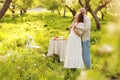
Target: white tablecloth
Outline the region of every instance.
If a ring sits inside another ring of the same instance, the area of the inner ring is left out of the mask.
[[[60,56],[60,60],[61,62],[64,61],[64,57],[65,53],[67,40],[61,39],[54,40],[52,39],[50,40],[49,41],[48,54],[48,56],[50,56],[54,54],[59,55]]]

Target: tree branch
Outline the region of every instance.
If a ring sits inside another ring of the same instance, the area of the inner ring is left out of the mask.
[[[12,9],[9,7],[8,9],[12,12]]]
[[[82,1],[80,0],[78,0],[79,4],[83,7],[84,7],[84,5]]]
[[[75,9],[72,9],[67,5],[64,6],[67,7],[71,13],[72,13],[73,17],[77,14],[76,13]]]
[[[90,7],[90,3],[89,5],[90,1],[91,0],[85,0],[85,5],[86,7]]]
[[[72,10],[69,6],[65,4],[65,5],[72,13]]]
[[[94,12],[97,14],[97,12],[103,8],[109,3],[111,3],[109,2],[113,0],[107,0],[106,2],[99,6],[98,6]]]
[[[90,4],[90,0],[85,0],[85,6],[86,10],[90,12],[91,14],[93,11],[91,8]]]

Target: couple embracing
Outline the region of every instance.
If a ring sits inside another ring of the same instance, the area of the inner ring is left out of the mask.
[[[90,69],[91,67],[90,52],[90,37],[91,21],[89,17],[88,17],[86,13],[86,9],[85,8],[81,8],[80,13],[74,17],[74,20],[70,27],[70,33],[69,35],[67,44],[66,49],[65,58],[64,67],[67,68],[74,68],[83,69],[85,65],[87,69]]]

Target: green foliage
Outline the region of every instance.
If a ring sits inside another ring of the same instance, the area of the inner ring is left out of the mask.
[[[15,0],[16,4],[19,9],[27,9],[31,7],[33,2],[33,0]]]
[[[60,0],[40,0],[41,6],[48,9],[49,10],[53,11],[61,8],[62,6],[62,4]]]
[[[59,56],[54,55],[50,57],[46,56],[48,49],[48,45],[49,39],[50,39],[55,36],[64,36],[66,39],[68,36],[68,30],[65,28],[68,28],[72,21],[72,17],[64,17],[49,13],[50,12],[42,13],[32,13],[26,14],[24,15],[25,16],[13,18],[15,19],[10,18],[10,15],[6,15],[0,22],[0,56],[0,80],[52,80],[76,80],[74,79],[83,80],[101,80],[118,79],[120,78],[119,74],[120,70],[120,65],[119,58],[120,54],[119,53],[119,49],[120,45],[118,44],[119,42],[120,37],[117,36],[120,34],[119,30],[119,26],[111,24],[107,27],[106,25],[109,19],[110,15],[104,16],[106,17],[104,21],[101,21],[102,26],[102,30],[97,32],[95,28],[95,24],[92,19],[91,45],[90,52],[91,50],[92,69],[90,70],[82,70],[84,71],[78,70],[64,69],[63,64],[64,63],[59,61]],[[26,48],[26,43],[28,39],[28,36],[33,36],[33,37],[36,44],[37,45],[42,47],[39,49],[32,49]],[[114,49],[109,52],[106,50],[110,50],[108,49]]]
[[[80,8],[81,7],[79,3],[78,4],[78,0],[66,0],[65,4],[66,4],[72,9],[76,11],[78,11]]]
[[[96,6],[99,6],[105,3],[107,1],[105,0],[95,0],[97,1],[91,0],[90,3],[93,10],[94,10],[98,7]]]

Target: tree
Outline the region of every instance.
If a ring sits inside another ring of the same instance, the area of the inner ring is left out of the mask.
[[[67,5],[65,5],[69,10],[72,14],[73,18],[75,16],[76,12],[77,11],[73,8],[74,9],[71,8]]]
[[[20,10],[20,15],[22,15],[27,12],[27,10],[29,7],[30,9],[32,5],[34,0],[14,0],[16,5]]]
[[[59,15],[60,15],[60,10],[62,6],[61,1],[59,0],[40,0],[41,5],[40,3],[41,6],[46,8],[54,13],[55,10],[57,10]]]
[[[66,8],[71,12],[73,17],[76,15],[76,12],[79,8],[80,7],[77,0],[65,0],[67,1],[63,0],[63,3]]]
[[[66,5],[65,7],[66,0],[61,0],[63,7],[63,11],[64,9],[63,13],[63,17],[67,16],[66,15]]]
[[[98,11],[100,11],[107,6],[108,3],[111,3],[109,2],[113,0],[102,0],[102,1],[102,3],[100,3],[101,0],[97,1],[93,1],[93,2],[97,2],[95,3],[99,2],[98,5],[97,7],[93,9],[91,3],[92,3],[92,0],[84,0],[84,3],[82,0],[78,0],[80,5],[83,7],[84,7],[88,10],[86,11],[89,11],[91,15],[92,15],[94,19],[96,24],[96,27],[99,31],[101,28],[98,16],[97,15]]]
[[[0,11],[0,19],[3,17],[10,5],[11,1],[12,0],[5,0],[5,1],[1,10]]]
[[[16,4],[15,6],[15,1],[13,1],[12,0],[11,5],[9,8],[12,13],[12,18],[15,18],[15,10]]]

